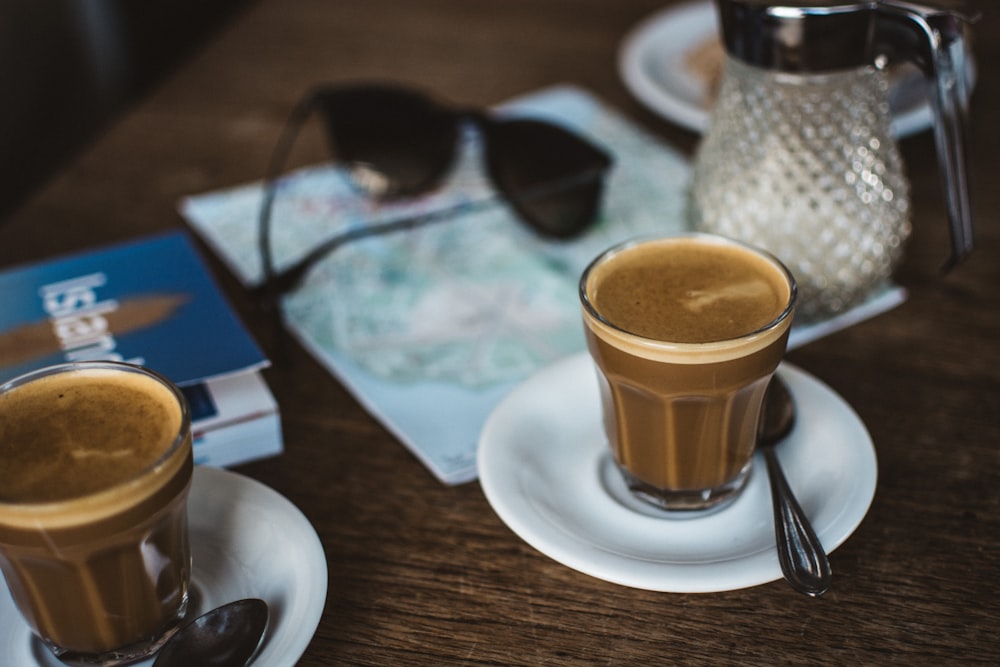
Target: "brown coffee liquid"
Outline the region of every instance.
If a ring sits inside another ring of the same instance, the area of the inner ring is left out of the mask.
[[[768,380],[784,354],[790,318],[784,318],[779,325],[768,327],[784,314],[791,298],[791,286],[782,268],[765,257],[739,246],[693,237],[648,242],[621,250],[592,268],[585,279],[586,296],[600,317],[584,307],[588,346],[598,367],[606,431],[617,462],[628,474],[649,488],[678,493],[719,488],[738,477],[747,465],[754,446],[759,409]]]
[[[186,602],[190,565],[185,499],[192,473],[190,433],[182,429],[182,410],[174,393],[153,378],[140,374],[103,368],[62,373],[41,378],[0,395],[0,563],[13,596],[30,625],[47,643],[74,653],[98,653],[151,639],[183,613]],[[178,437],[185,438],[180,447],[173,447]]]

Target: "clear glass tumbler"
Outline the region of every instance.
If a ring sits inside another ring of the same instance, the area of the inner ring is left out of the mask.
[[[191,565],[186,506],[193,468],[189,410],[181,392],[166,379],[138,367],[110,362],[82,362],[51,367],[25,375],[0,386],[0,566],[16,605],[35,634],[63,662],[76,665],[113,665],[130,663],[155,652],[181,620],[186,612]]]

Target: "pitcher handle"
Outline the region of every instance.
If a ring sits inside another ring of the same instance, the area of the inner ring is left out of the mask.
[[[878,3],[878,30],[877,47],[886,55],[911,61],[921,69],[931,85],[931,102],[934,113],[934,135],[946,202],[952,247],[951,254],[942,268],[946,272],[967,258],[974,246],[974,231],[968,147],[969,125],[968,112],[970,89],[968,78],[969,48],[965,33],[968,25],[979,19],[980,12],[965,3],[957,3],[963,7],[946,9],[900,0],[889,0]]]

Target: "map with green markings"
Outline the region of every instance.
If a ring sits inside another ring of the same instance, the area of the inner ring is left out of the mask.
[[[465,134],[452,174],[436,192],[405,202],[379,203],[357,193],[341,169],[328,164],[291,172],[280,181],[272,218],[273,254],[279,271],[324,240],[350,229],[399,218],[448,211],[442,221],[424,227],[356,241],[326,256],[284,300],[287,328],[445,484],[474,480],[478,434],[489,413],[508,391],[537,370],[585,349],[577,292],[578,277],[589,261],[609,246],[634,236],[665,235],[687,230],[684,212],[689,169],[685,158],[579,88],[557,87],[519,98],[498,109],[497,113],[546,119],[579,132],[614,156],[599,220],[585,235],[570,241],[545,240],[523,225],[494,192],[482,166],[478,138],[473,130]],[[183,199],[180,209],[190,224],[249,288],[261,281],[257,234],[261,183]],[[899,303],[900,291],[892,291],[880,309]]]

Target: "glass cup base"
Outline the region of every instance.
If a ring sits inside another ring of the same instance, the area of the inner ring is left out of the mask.
[[[663,489],[649,484],[637,478],[621,466],[617,466],[628,488],[634,497],[667,513],[675,513],[679,516],[692,517],[714,512],[723,509],[736,500],[748,481],[751,465],[749,461],[733,479],[719,486],[706,489],[686,490]]]
[[[99,653],[82,652],[57,646],[45,640],[41,642],[59,661],[72,667],[115,667],[127,665],[147,659],[154,655],[178,629],[185,617],[190,599],[186,595],[176,614],[169,618],[158,634],[153,638],[139,641],[126,646]]]

